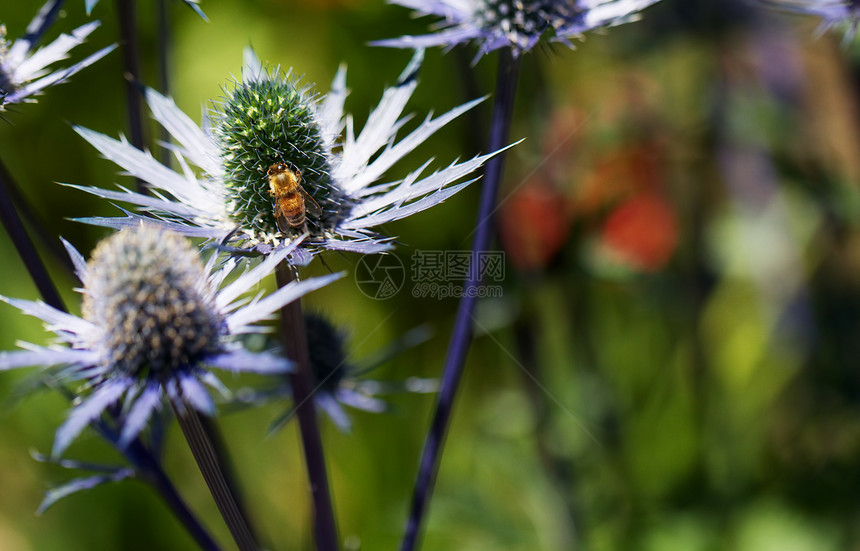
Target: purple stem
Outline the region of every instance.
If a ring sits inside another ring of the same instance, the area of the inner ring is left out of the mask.
[[[327,475],[321,435],[317,421],[315,404],[313,398],[314,389],[307,341],[305,321],[302,312],[301,301],[297,299],[282,308],[282,337],[286,354],[297,364],[296,370],[290,374],[290,383],[298,419],[314,508],[314,530],[317,551],[338,551],[337,530]],[[276,269],[277,286],[281,288],[296,279],[293,269],[287,262],[281,262]]]
[[[70,274],[74,274],[74,267],[67,253],[62,245],[48,229],[43,217],[36,211],[32,204],[22,192],[16,181],[10,177],[6,169],[0,168],[3,173],[5,188],[2,192],[9,195],[4,197],[4,201],[8,199],[18,212],[20,216],[25,222],[27,228],[34,233],[34,240],[40,243],[55,260],[61,264]]]
[[[170,96],[169,82],[169,64],[168,55],[172,41],[171,38],[169,15],[167,4],[167,0],[157,0],[157,26],[158,28],[159,90],[161,94],[168,97]],[[170,168],[173,157],[171,151],[167,145],[162,145],[161,150],[161,163]],[[169,144],[171,140],[170,132],[165,127],[161,127],[160,135],[160,139],[163,144]]]
[[[14,206],[9,189],[13,187],[12,179],[4,164],[0,161],[0,219],[45,303],[59,310],[65,311],[65,307],[59,294],[50,277],[46,267],[39,257],[34,245],[27,233],[20,217]]]
[[[130,139],[131,143],[140,150],[144,150],[144,137],[141,96],[139,87],[141,82],[140,53],[135,0],[117,0],[117,7],[120,30],[125,80]],[[137,178],[137,185],[138,191],[143,192],[146,184],[141,180]]]
[[[473,314],[476,302],[477,290],[481,285],[480,276],[476,273],[466,281],[463,297],[459,303],[451,341],[443,372],[439,396],[431,427],[425,442],[413,495],[410,513],[400,551],[411,551],[415,548],[422,522],[435,482],[454,399],[462,374],[466,356],[473,336]],[[495,100],[493,108],[488,151],[496,151],[507,145],[511,118],[519,75],[520,59],[514,58],[509,48],[500,51]],[[479,251],[488,251],[494,228],[493,217],[506,154],[500,153],[492,158],[486,166],[472,250],[472,258],[476,258]]]

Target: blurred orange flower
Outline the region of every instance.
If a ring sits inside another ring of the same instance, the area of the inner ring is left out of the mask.
[[[643,191],[633,196],[614,209],[609,215],[602,229],[601,242],[615,259],[636,269],[648,272],[656,271],[663,267],[671,257],[676,247],[678,239],[678,225],[674,210],[665,198],[657,192]]]
[[[529,183],[516,191],[505,202],[499,217],[499,228],[501,240],[512,263],[522,271],[537,271],[544,268],[560,250],[567,240],[570,229],[570,218],[567,205],[567,197],[539,176],[535,176]]]

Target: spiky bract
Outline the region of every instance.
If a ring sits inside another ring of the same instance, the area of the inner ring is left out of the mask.
[[[87,218],[79,220],[114,228],[124,228],[157,218],[156,224],[188,236],[201,237],[238,256],[270,255],[281,248],[291,246],[304,226],[281,233],[276,222],[266,172],[272,164],[281,162],[302,173],[302,187],[321,208],[318,215],[309,206],[305,222],[310,236],[294,247],[291,262],[301,266],[323,249],[373,254],[391,249],[391,238],[377,234],[374,228],[428,209],[459,192],[476,179],[475,172],[500,150],[459,162],[423,176],[431,161],[419,165],[400,180],[384,181],[390,168],[407,156],[441,128],[481,102],[482,98],[465,103],[435,118],[430,115],[398,139],[410,117],[402,113],[415,88],[424,51],[416,51],[395,85],[385,89],[378,106],[371,111],[360,131],[355,130],[353,118],[343,110],[347,94],[345,66],[338,70],[329,93],[319,101],[278,71],[267,73],[253,51],[247,50],[242,83],[237,83],[218,107],[212,121],[199,126],[169,99],[148,88],[146,98],[155,119],[172,135],[182,171],[171,170],[123,139],[117,140],[78,126],[76,131],[129,174],[146,182],[153,195],[91,187],[78,188],[103,198],[136,204],[143,213],[125,212],[125,217]],[[200,167],[202,173],[196,175],[191,165]]]
[[[8,54],[9,44],[7,38],[7,30],[5,25],[0,25],[0,68],[3,65],[2,60],[5,59]],[[0,94],[5,96],[7,92],[12,89],[13,85],[11,80],[11,76],[6,74],[6,72],[0,69]]]
[[[860,0],[760,0],[764,5],[790,12],[820,16],[822,20],[818,32],[822,33],[832,28],[844,28],[845,32],[843,41],[845,45],[849,44],[854,38],[860,25]]]
[[[51,43],[38,49],[35,47],[59,15],[62,7],[62,0],[48,0],[28,25],[24,35],[14,40],[6,40],[6,27],[0,24],[0,112],[5,111],[7,105],[35,101],[33,97],[48,87],[63,82],[76,73],[103,57],[113,49],[115,45],[104,48],[67,68],[54,70],[48,68],[53,64],[67,58],[70,50],[84,42],[88,36],[101,24],[97,21],[92,21],[75,29],[69,34],[62,34]]]

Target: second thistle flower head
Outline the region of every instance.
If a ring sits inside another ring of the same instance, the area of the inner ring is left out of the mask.
[[[314,387],[313,400],[316,406],[325,413],[338,428],[345,432],[350,432],[352,423],[343,406],[373,413],[380,413],[388,410],[388,406],[381,396],[398,392],[429,393],[436,392],[436,380],[411,377],[403,381],[381,381],[363,378],[364,375],[384,364],[406,349],[426,341],[429,336],[426,328],[420,327],[407,332],[385,349],[378,351],[373,358],[366,358],[357,364],[348,359],[348,335],[344,330],[333,323],[327,316],[313,312],[304,312],[309,358]],[[274,388],[259,392],[251,390],[242,397],[243,402],[253,404],[279,397],[292,397],[293,393],[285,377],[281,377],[282,384]],[[275,432],[291,419],[295,410],[291,407],[274,421],[270,430]]]
[[[83,285],[82,318],[64,313],[42,303],[3,298],[23,312],[41,318],[66,346],[42,347],[23,343],[28,350],[0,353],[0,371],[27,366],[61,366],[55,377],[62,386],[83,382],[78,403],[57,432],[52,455],[59,456],[86,426],[99,419],[107,408],[115,408],[119,429],[116,444],[123,448],[137,436],[166,398],[178,407],[191,407],[209,415],[215,411],[207,386],[224,392],[224,388],[209,368],[238,372],[283,373],[291,367],[286,359],[268,352],[252,353],[243,348],[236,336],[264,329],[255,324],[304,294],[327,284],[338,276],[329,276],[292,283],[267,296],[249,300],[241,298],[292,251],[285,247],[227,285],[221,285],[237,263],[231,262],[216,270],[214,256],[204,265],[193,247],[182,236],[151,226],[141,225],[118,232],[98,245],[88,263],[69,245],[69,251]]]
[[[99,243],[88,263],[84,278],[83,318],[98,328],[100,336],[94,345],[100,349],[116,371],[133,377],[166,381],[189,365],[196,365],[219,350],[224,321],[215,307],[211,293],[207,293],[207,273],[188,241],[175,234],[149,230],[121,232]]]

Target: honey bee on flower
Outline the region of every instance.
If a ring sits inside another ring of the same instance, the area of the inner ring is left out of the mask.
[[[277,224],[282,233],[286,233],[294,228],[302,228],[307,231],[306,216],[309,211],[313,217],[318,217],[322,214],[322,210],[311,195],[307,193],[301,185],[301,172],[290,170],[285,163],[275,163],[270,166],[267,172],[270,193],[274,200],[273,210]]]
[[[308,232],[308,236],[294,252],[291,261],[300,265],[322,250],[342,250],[370,254],[390,250],[392,238],[376,234],[374,227],[418,213],[449,198],[477,179],[473,173],[498,151],[451,164],[427,175],[428,160],[401,180],[379,183],[386,171],[441,128],[484,100],[473,100],[435,118],[429,116],[398,141],[397,136],[409,117],[401,115],[417,85],[417,75],[424,53],[417,51],[395,85],[385,90],[379,106],[371,112],[361,132],[354,130],[352,119],[343,109],[347,93],[343,66],[336,75],[330,92],[321,99],[280,69],[265,70],[252,51],[248,50],[242,80],[233,86],[211,115],[211,123],[201,128],[177,108],[174,101],[148,89],[145,96],[155,119],[173,135],[181,172],[175,172],[126,142],[78,126],[75,130],[107,157],[132,175],[146,182],[156,196],[92,187],[80,188],[99,197],[135,204],[146,213],[126,213],[126,217],[82,219],[88,222],[116,228],[127,227],[157,217],[156,223],[188,236],[204,237],[241,255],[269,254]]]

